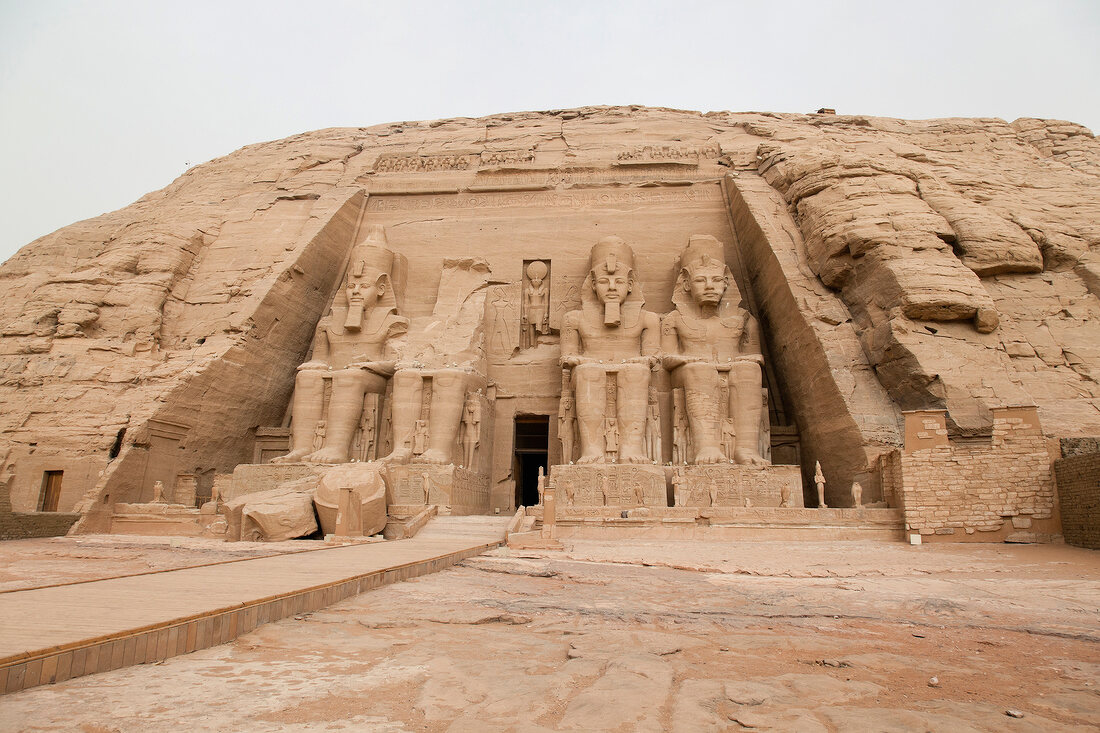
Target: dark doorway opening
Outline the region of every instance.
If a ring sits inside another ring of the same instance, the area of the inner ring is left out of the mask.
[[[43,477],[42,490],[41,490],[39,511],[48,512],[56,512],[58,508],[61,491],[63,471],[45,471]]]
[[[514,473],[516,485],[516,506],[532,506],[538,504],[539,498],[537,485],[539,468],[546,470],[548,459],[549,415],[516,415],[515,420],[514,447]]]

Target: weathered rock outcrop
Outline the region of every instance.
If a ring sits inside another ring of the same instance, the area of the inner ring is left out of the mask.
[[[179,471],[197,475],[200,496],[208,496],[213,477],[251,459],[255,428],[281,423],[316,324],[338,286],[345,258],[370,224],[386,225],[391,245],[410,259],[409,317],[431,319],[444,259],[483,258],[491,272],[484,295],[491,330],[517,316],[512,283],[522,279],[523,258],[552,257],[551,328],[578,299],[570,289],[592,242],[606,232],[632,241],[650,310],[671,310],[669,270],[688,233],[707,230],[728,244],[727,258],[750,308],[761,320],[774,427],[788,425],[800,436],[803,466],[818,460],[839,492],[857,477],[875,499],[868,472],[877,455],[900,444],[899,410],[945,407],[951,428],[965,433],[988,429],[992,406],[1035,403],[1048,436],[1096,435],[1100,426],[1100,143],[1080,125],[1046,120],[959,119],[911,121],[856,116],[706,113],[626,107],[523,113],[320,131],[251,146],[198,167],[122,210],[67,227],[25,246],[0,271],[0,454],[13,474],[12,501],[15,510],[36,510],[44,471],[65,471],[59,509],[84,511],[83,529],[102,528],[113,501],[145,501],[154,479],[169,483]],[[501,413],[523,411],[523,379],[530,380],[529,405],[541,405],[556,388],[556,366],[528,378],[510,357],[518,344],[518,325],[486,334]],[[494,487],[494,505],[511,501]]]

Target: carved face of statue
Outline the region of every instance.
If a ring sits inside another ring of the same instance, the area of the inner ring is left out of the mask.
[[[604,303],[613,302],[623,302],[631,291],[633,282],[630,272],[620,268],[614,273],[609,273],[602,268],[593,272],[593,287],[600,301]]]
[[[385,284],[382,278],[373,278],[369,276],[362,277],[349,277],[345,290],[349,304],[354,305],[359,304],[370,305],[377,301],[385,292]]]
[[[725,267],[721,264],[711,261],[696,265],[688,270],[685,285],[696,303],[702,305],[718,305],[729,285],[725,277]]]

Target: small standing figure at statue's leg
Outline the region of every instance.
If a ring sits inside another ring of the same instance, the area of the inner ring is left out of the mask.
[[[613,463],[617,462],[618,450],[618,427],[616,418],[607,418],[605,421],[605,444],[609,462]]]
[[[674,497],[674,502],[677,507],[681,507],[686,506],[688,490],[686,484],[686,479],[682,469],[678,468],[673,470],[673,476],[672,481]]]
[[[815,465],[815,474],[814,478],[818,495],[818,502],[819,508],[827,508],[825,501],[825,478],[822,471],[821,466],[818,460]]]

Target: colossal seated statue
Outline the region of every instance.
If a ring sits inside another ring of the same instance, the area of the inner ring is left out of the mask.
[[[741,304],[740,294],[725,261],[722,243],[708,235],[693,235],[680,257],[680,268],[672,299],[677,308],[662,319],[661,348],[664,366],[671,374],[673,387],[684,389],[683,403],[687,415],[693,455],[681,459],[688,463],[705,464],[733,461],[739,464],[762,465],[767,463],[758,450],[762,409],[761,370],[762,359],[757,322]]]
[[[610,236],[600,240],[591,250],[589,272],[581,290],[582,308],[564,314],[561,333],[561,365],[572,369],[571,380],[574,393],[581,454],[577,462],[582,464],[606,461],[607,446],[605,432],[609,419],[615,427],[617,463],[648,463],[644,442],[651,368],[657,363],[660,321],[657,315],[643,309],[644,300],[634,275],[634,256],[629,246],[620,237]],[[609,382],[614,385],[614,408],[609,393]]]
[[[384,229],[373,226],[365,242],[353,250],[342,290],[338,293],[331,310],[318,324],[311,360],[298,368],[292,404],[290,453],[271,462],[347,463],[352,458],[353,441],[359,436],[355,456],[373,455],[379,446],[389,442],[392,451],[381,460],[394,464],[418,462],[446,465],[452,463],[468,391],[485,389],[486,381],[476,367],[479,351],[470,334],[479,334],[483,300],[473,296],[483,292],[489,269],[479,260],[445,261],[435,311],[420,330],[410,330],[410,320],[398,314],[394,280],[403,281],[405,259],[386,248]],[[473,438],[473,446],[463,451],[464,462],[471,462],[479,438]],[[381,396],[387,394],[387,381],[390,385],[385,412],[379,407]],[[363,399],[372,393],[380,396],[372,401]],[[327,400],[325,381],[332,383]]]
[[[392,280],[395,254],[382,246],[386,240],[381,226],[371,229],[366,241],[353,249],[342,291],[337,295],[330,314],[322,318],[318,325],[311,360],[298,367],[292,403],[292,419],[289,454],[272,460],[276,463],[310,462],[341,463],[348,461],[350,448],[363,411],[364,397],[368,392],[384,394],[387,379],[393,375],[401,338],[408,330],[408,319],[398,315]],[[325,380],[331,380],[331,391],[325,415]],[[315,448],[314,440],[318,438],[322,445]]]

